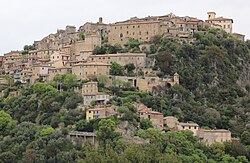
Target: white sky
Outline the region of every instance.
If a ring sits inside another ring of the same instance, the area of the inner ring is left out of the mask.
[[[101,0],[74,0],[0,0],[0,54],[6,53],[12,50],[21,50],[25,44],[33,44],[33,40],[39,40],[51,33],[55,33],[58,28],[64,29],[66,25],[75,25],[77,28],[81,25],[88,21],[92,22],[96,22],[100,16],[103,17],[105,24],[127,19],[134,16],[141,17],[169,14],[171,12],[179,16],[193,16],[205,20],[207,17],[207,11],[215,11],[218,16],[222,16],[234,19],[234,26],[233,31],[244,34],[250,39],[250,30],[247,28],[250,27],[250,21],[248,17],[250,14],[250,0],[170,0]]]

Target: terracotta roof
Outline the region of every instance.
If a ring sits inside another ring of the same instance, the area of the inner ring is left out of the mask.
[[[149,113],[154,114],[162,115],[162,113],[161,112],[153,111],[149,111]]]
[[[220,21],[229,20],[233,21],[233,19],[220,17],[215,18],[209,19],[206,21]]]
[[[88,109],[88,111],[98,111],[106,109],[104,108],[91,108],[93,109]]]
[[[141,109],[137,112],[141,113],[145,113],[153,110],[151,109],[153,108],[143,108],[145,109]]]

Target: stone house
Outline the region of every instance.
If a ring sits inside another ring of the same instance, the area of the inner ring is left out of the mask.
[[[90,105],[92,101],[95,101],[96,102],[96,106],[104,106],[110,99],[110,95],[107,94],[103,92],[99,92],[98,89],[98,83],[96,82],[87,82],[89,83],[84,83],[82,88],[83,104],[86,105]]]
[[[173,116],[166,116],[168,117],[164,117],[163,120],[164,127],[166,127],[171,130],[178,130],[178,128],[179,122],[177,118]]]
[[[69,67],[60,67],[62,68],[49,67],[48,71],[48,75],[47,79],[48,81],[52,81],[57,74],[71,74],[72,73],[72,69]]]
[[[181,131],[182,130],[189,130],[193,132],[196,137],[199,129],[199,125],[196,123],[190,122],[186,122],[188,123],[179,123],[177,127],[177,129]]]
[[[134,64],[136,68],[144,68],[146,65],[146,54],[144,53],[119,53],[117,54],[113,54],[95,55],[90,55],[88,59],[88,61],[93,62],[102,62],[112,64],[110,63],[115,62],[123,66],[125,66],[127,64],[132,63]]]
[[[141,91],[147,91],[152,92],[155,94],[161,93],[161,91],[163,91],[167,88],[171,88],[169,87],[176,85],[174,84],[179,84],[179,76],[176,72],[172,78],[168,78],[150,77],[137,77],[119,76],[110,76],[111,80],[119,79],[123,81],[130,82],[131,82],[132,86],[136,87]]]
[[[50,56],[50,60],[53,64],[51,65],[56,68],[60,68],[65,66],[66,64],[70,59],[70,55],[68,55],[62,52],[56,51],[54,51]]]
[[[100,62],[86,62],[88,63],[77,64],[72,66],[72,74],[73,74],[77,75],[78,79],[79,79],[83,80],[88,79],[89,76],[94,76],[105,75],[109,75],[110,69],[111,64]]]
[[[87,36],[88,35],[96,34],[104,38],[105,37],[107,37],[107,26],[104,22],[103,24],[103,19],[104,18],[100,17],[98,22],[96,23],[88,22],[84,24],[84,25],[79,28],[79,33],[82,32]]]
[[[220,28],[226,31],[226,32],[231,34],[233,30],[232,25],[233,27],[233,19],[229,18],[220,17],[216,17],[216,13],[214,12],[210,12],[206,13],[208,14],[208,20],[205,21],[208,22],[208,23],[218,25],[222,27]],[[213,25],[212,26],[213,28]]]
[[[205,143],[209,145],[216,143],[218,143],[231,142],[232,140],[231,136],[231,132],[229,130],[219,129],[213,130],[199,129],[197,133],[198,138],[199,136],[200,141]]]
[[[138,118],[139,116],[140,120],[145,119],[149,119],[152,123],[154,127],[160,130],[164,129],[163,128],[163,114],[159,112],[155,111],[152,111],[152,108],[143,108],[145,109],[138,110]]]
[[[43,65],[33,65],[32,68],[32,74],[31,83],[34,84],[38,79],[44,81],[46,81],[48,76],[48,71],[51,66]]]

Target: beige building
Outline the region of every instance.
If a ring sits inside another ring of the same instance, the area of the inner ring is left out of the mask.
[[[102,40],[100,36],[96,35],[92,35],[94,34],[90,35],[87,35],[85,38],[85,40],[78,41],[73,45],[72,46],[75,56],[79,56],[81,53],[85,53],[90,51],[92,52],[96,46],[101,46],[102,42]],[[85,59],[89,56],[84,56],[83,59]]]
[[[146,65],[146,54],[144,53],[119,53],[117,54],[113,54],[95,55],[90,55],[88,59],[88,61],[95,62],[99,62],[110,63],[115,62],[121,65],[125,66],[127,64],[132,63],[138,68],[144,68]]]
[[[61,68],[65,66],[66,64],[70,59],[70,55],[68,55],[64,53],[59,51],[57,51],[53,52],[50,56],[50,61],[52,62],[52,66],[56,68]]]
[[[82,90],[82,94],[84,103],[84,105],[90,105],[92,101],[95,101],[97,106],[102,106],[106,104],[110,99],[110,95],[106,94],[107,93],[99,92],[98,89],[98,83],[96,82],[90,82],[83,84]]]
[[[221,28],[222,29],[226,31],[228,33],[232,33],[233,19],[230,18],[216,17],[216,13],[214,12],[210,12],[206,13],[208,14],[208,20],[205,21],[209,23],[213,25],[211,26],[217,28],[218,26],[218,24]]]
[[[233,33],[232,35],[237,39],[241,41],[245,41],[245,35],[237,33]]]
[[[201,139],[199,140],[209,145],[211,144],[218,143],[231,142],[232,140],[231,136],[231,132],[228,130],[221,129],[213,130],[200,129],[197,133],[197,136]]]
[[[89,35],[96,34],[102,37],[106,37],[107,35],[107,27],[106,27],[107,25],[103,23],[103,19],[104,18],[100,17],[98,22],[96,23],[88,22],[84,24],[84,25],[79,28],[79,32],[83,32],[86,36]]]
[[[179,84],[179,76],[176,72],[172,78],[168,78],[150,77],[137,77],[119,76],[111,76],[111,80],[117,79],[128,82],[131,82],[132,86],[136,87],[141,91],[146,91],[153,92],[155,95],[161,93],[163,90],[163,93],[165,89],[175,85],[175,84]]]
[[[48,76],[48,71],[51,66],[41,65],[33,65],[32,68],[32,74],[31,83],[34,84],[37,80],[46,81]]]
[[[199,129],[199,125],[197,123],[189,122],[187,123],[179,123],[177,127],[179,131],[180,129],[180,131],[183,130],[189,130],[193,132],[196,137]]]
[[[140,42],[149,41],[153,36],[165,34],[171,37],[181,36],[182,37],[188,37],[198,30],[198,25],[202,25],[203,21],[196,18],[188,17],[180,17],[173,15],[175,14],[169,13],[171,14],[160,16],[149,16],[144,18],[140,18],[134,17],[128,20],[107,25],[108,33],[108,39],[109,43],[113,44],[119,44],[123,45],[127,43],[131,37],[132,38],[139,40]]]
[[[163,120],[164,127],[166,127],[171,130],[178,130],[178,128],[179,122],[177,118],[173,116],[166,116],[168,117],[164,117]]]
[[[155,111],[152,111],[152,108],[145,108],[138,111],[138,118],[139,116],[140,120],[145,119],[149,119],[152,123],[154,127],[160,130],[164,129],[163,128],[163,114],[159,112]]]
[[[105,75],[109,75],[110,67],[111,65],[106,63],[100,62],[87,62],[89,63],[85,63],[74,65],[72,67],[72,74],[78,75],[77,76],[78,78],[83,80],[88,79],[89,76],[94,76]]]
[[[72,69],[69,67],[60,67],[62,68],[49,67],[48,72],[47,82],[48,81],[52,81],[57,74],[71,74],[72,73]]]

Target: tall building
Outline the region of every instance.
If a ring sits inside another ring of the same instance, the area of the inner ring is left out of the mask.
[[[206,13],[208,14],[208,20],[205,21],[213,25],[212,26],[212,27],[219,28],[225,30],[226,32],[231,34],[233,30],[232,27],[233,23],[233,19],[229,18],[220,17],[216,17],[216,13],[214,12],[210,12]]]

